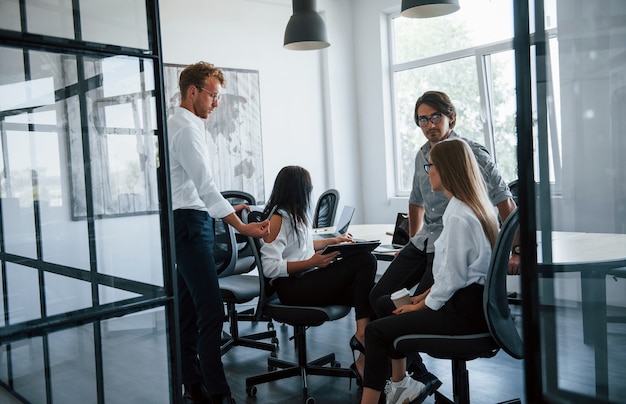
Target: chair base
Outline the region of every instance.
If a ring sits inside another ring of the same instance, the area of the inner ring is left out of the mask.
[[[307,375],[313,375],[343,377],[349,378],[354,377],[351,369],[342,367],[335,359],[335,354],[331,353],[310,362],[307,361],[305,327],[303,326],[294,326],[294,341],[299,362],[295,363],[279,359],[273,356],[268,357],[268,373],[246,378],[246,393],[250,396],[256,395],[256,385],[296,376],[301,376],[302,380],[302,392],[305,402],[314,402],[314,399],[308,395],[308,390]]]
[[[236,346],[242,346],[255,349],[259,349],[274,352],[278,349],[278,340],[276,336],[276,332],[271,321],[268,324],[268,331],[242,336],[239,335],[238,321],[247,320],[254,321],[254,315],[246,316],[246,312],[241,313],[237,313],[235,303],[227,303],[229,327],[229,333],[223,332],[226,336],[222,338],[220,351],[222,356]],[[266,339],[271,339],[271,342],[260,342]]]
[[[466,366],[466,361],[462,360],[452,360],[453,393],[453,400],[450,399],[437,390],[434,394],[435,404],[470,404],[469,375]],[[497,403],[500,404],[521,404],[521,400],[516,398],[508,401]]]

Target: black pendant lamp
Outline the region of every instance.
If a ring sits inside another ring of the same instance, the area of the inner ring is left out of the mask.
[[[284,38],[284,48],[292,50],[312,50],[325,48],[330,46],[324,21],[316,10],[316,0],[292,0],[293,13],[286,27]]]
[[[401,13],[402,16],[412,18],[426,18],[442,16],[452,13],[460,9],[459,0],[402,0]]]

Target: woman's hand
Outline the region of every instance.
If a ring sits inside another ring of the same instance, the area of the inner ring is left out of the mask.
[[[331,264],[341,253],[337,251],[325,254],[322,254],[321,250],[315,253],[309,260],[310,266],[313,267],[324,268]]]
[[[331,239],[334,240],[332,244],[336,244],[350,242],[350,243],[354,242],[354,241],[350,235],[346,233],[346,234],[336,237]]]
[[[407,304],[409,305],[404,305],[398,308],[391,313],[395,314],[401,314],[405,313],[419,310],[419,304]]]
[[[397,309],[392,312],[394,314],[400,314],[420,310],[426,307],[425,299],[428,295],[430,291],[430,287],[429,289],[419,295],[411,297],[410,299],[412,303],[408,305],[404,305]]]

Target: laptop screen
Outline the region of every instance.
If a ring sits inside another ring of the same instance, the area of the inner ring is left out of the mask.
[[[336,227],[336,233],[343,234],[347,232],[352,218],[355,211],[355,207],[348,206],[344,206],[344,207],[340,217],[339,218]]]

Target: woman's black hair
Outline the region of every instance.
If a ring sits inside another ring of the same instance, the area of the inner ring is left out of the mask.
[[[310,219],[309,214],[312,185],[310,174],[307,170],[299,166],[285,166],[279,172],[276,177],[272,191],[262,215],[267,216],[276,206],[276,214],[279,209],[286,211],[289,216],[283,219],[290,220],[294,229],[296,229],[298,224],[303,223],[307,226]],[[300,242],[300,235],[298,232],[297,237]]]

